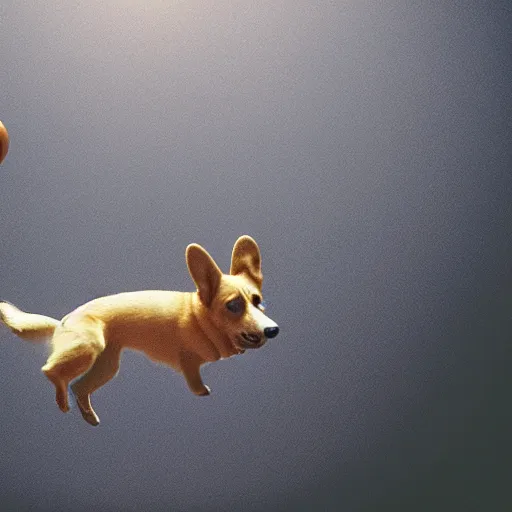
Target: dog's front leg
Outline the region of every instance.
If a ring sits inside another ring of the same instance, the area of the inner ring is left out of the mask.
[[[190,352],[182,352],[180,355],[180,362],[181,370],[186,380],[189,389],[195,394],[199,396],[206,396],[210,394],[210,388],[203,383],[200,373],[200,366],[203,362],[199,356]]]

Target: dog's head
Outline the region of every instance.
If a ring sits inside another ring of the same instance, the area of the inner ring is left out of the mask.
[[[233,345],[241,350],[262,347],[268,339],[277,336],[279,329],[276,323],[264,314],[264,304],[261,291],[263,278],[261,270],[261,257],[258,245],[250,236],[242,236],[235,243],[232,254],[230,274],[223,274],[213,259],[205,249],[196,244],[188,245],[186,252],[186,260],[189,271],[196,285],[201,302],[210,312],[210,319],[216,328],[226,333]]]

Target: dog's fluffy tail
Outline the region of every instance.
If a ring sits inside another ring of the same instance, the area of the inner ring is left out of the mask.
[[[12,332],[21,338],[32,342],[43,341],[47,338],[53,335],[54,330],[61,323],[57,320],[43,315],[26,313],[22,311],[7,301],[0,300],[0,321],[4,323]]]

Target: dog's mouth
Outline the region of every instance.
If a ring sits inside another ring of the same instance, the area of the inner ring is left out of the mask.
[[[237,337],[237,341],[240,345],[240,348],[245,349],[252,349],[261,347],[265,343],[266,339],[264,336],[258,334],[252,333],[243,332]]]

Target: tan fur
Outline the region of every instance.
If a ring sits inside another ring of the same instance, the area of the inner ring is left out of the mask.
[[[7,302],[0,302],[0,319],[18,336],[31,340],[51,335],[51,353],[42,370],[55,387],[57,404],[63,412],[69,411],[68,386],[73,379],[72,389],[83,417],[92,425],[99,425],[99,419],[90,403],[90,395],[118,373],[121,351],[125,348],[141,351],[153,360],[167,365],[182,373],[191,391],[201,397],[211,392],[202,380],[199,369],[202,364],[242,353],[247,349],[262,347],[268,337],[274,337],[278,331],[277,325],[263,313],[261,290],[262,281],[260,252],[256,243],[249,235],[238,238],[233,249],[230,275],[223,274],[206,250],[196,244],[188,245],[186,253],[187,266],[197,288],[197,292],[184,292],[153,290],[123,293],[99,298],[82,305],[59,321],[45,316],[25,313]]]
[[[7,130],[1,121],[0,122],[0,164],[2,163],[7,155],[9,147],[9,136]]]

